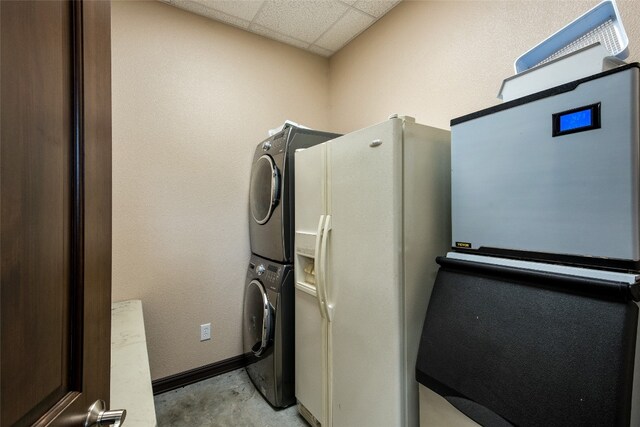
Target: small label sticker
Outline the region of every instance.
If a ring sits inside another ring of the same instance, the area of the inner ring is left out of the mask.
[[[456,242],[455,245],[456,247],[461,248],[471,248],[471,243],[465,242]]]

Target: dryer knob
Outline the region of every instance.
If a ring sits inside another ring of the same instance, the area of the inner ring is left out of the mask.
[[[265,273],[265,268],[263,264],[261,264],[256,267],[256,273],[260,276]]]
[[[269,141],[265,141],[267,142],[264,142],[262,147],[264,151],[268,151],[272,146],[272,143]]]

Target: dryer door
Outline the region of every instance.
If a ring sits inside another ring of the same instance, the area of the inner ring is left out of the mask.
[[[246,289],[244,304],[244,346],[245,352],[251,351],[256,356],[260,356],[267,350],[272,338],[272,331],[274,322],[273,315],[273,311],[269,303],[266,292],[262,284],[256,280],[252,280]]]
[[[271,156],[264,154],[254,163],[251,176],[250,189],[250,208],[253,219],[259,224],[265,224],[269,219],[278,202],[279,198],[280,175],[278,169]]]

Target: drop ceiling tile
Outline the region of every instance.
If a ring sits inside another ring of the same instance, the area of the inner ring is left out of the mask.
[[[304,49],[308,49],[309,43],[281,34],[267,28],[255,24],[251,24],[249,31],[250,31],[278,41]]]
[[[196,1],[184,0],[172,0],[171,4],[179,8],[189,11],[193,13],[230,24],[239,27],[246,29],[249,27],[250,22],[227,14],[210,8]]]
[[[335,52],[330,50],[325,49],[321,47],[314,45],[310,45],[307,50],[313,53],[326,57],[330,57]]]
[[[359,0],[353,5],[358,9],[367,13],[377,18],[381,17],[397,4],[398,4],[400,0],[390,1],[368,0]]]
[[[293,37],[310,43],[315,41],[322,34],[347,11],[348,6],[336,0],[297,1],[277,0],[267,0],[253,22],[282,34],[286,34]]]
[[[391,1],[386,0],[218,0],[160,0],[160,1],[205,17],[239,27],[253,32],[312,52],[325,57],[330,56],[395,6],[400,0]]]
[[[263,3],[263,1],[261,0],[199,0],[199,2],[210,8],[247,21],[252,21],[258,11]]]
[[[364,13],[354,9],[351,9],[326,32],[320,38],[314,42],[315,45],[335,52],[356,36],[370,26],[376,19]]]

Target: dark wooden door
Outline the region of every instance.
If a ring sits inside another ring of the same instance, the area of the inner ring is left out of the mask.
[[[0,426],[51,425],[83,425],[89,407],[96,399],[109,399],[111,266],[111,103],[110,72],[110,4],[106,1],[0,1],[0,259]]]

